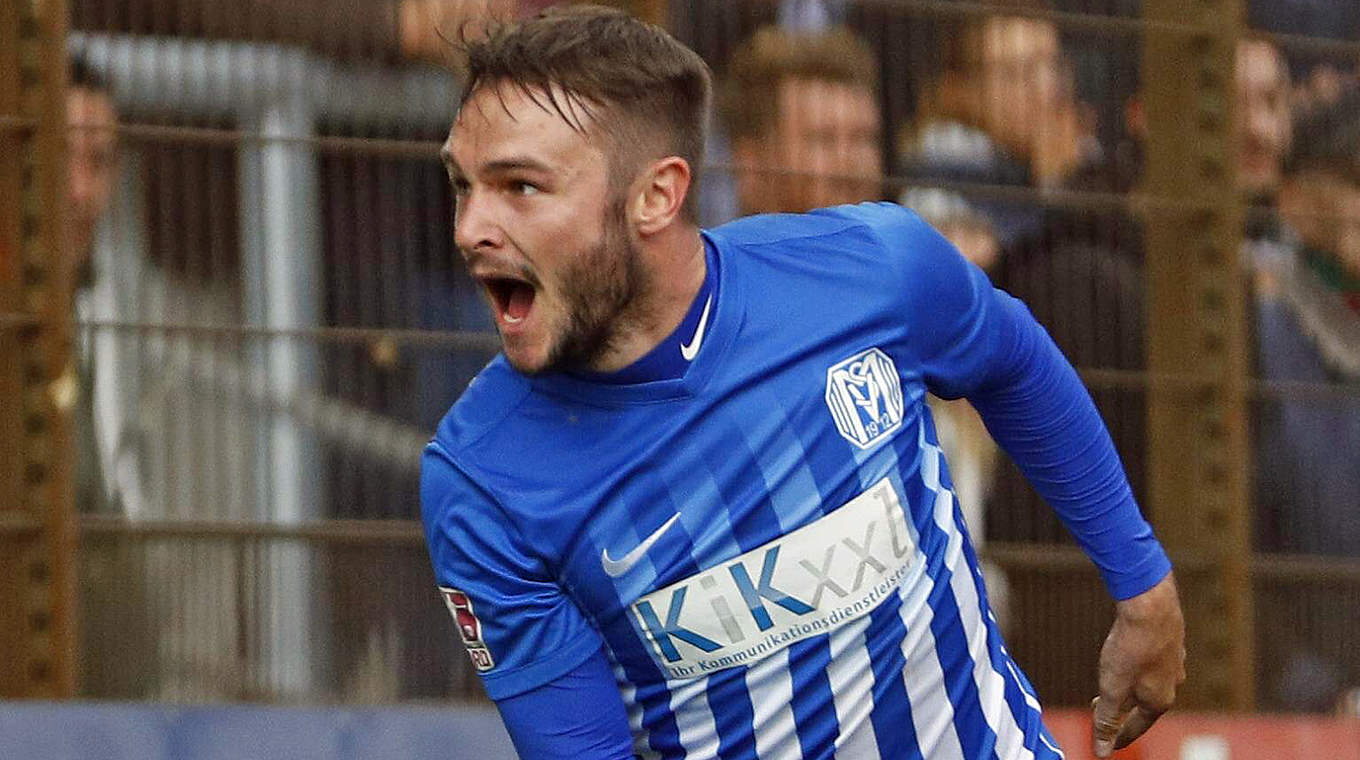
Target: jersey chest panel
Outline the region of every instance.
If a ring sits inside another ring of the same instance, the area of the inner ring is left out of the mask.
[[[917,460],[899,454],[921,435],[923,387],[890,335],[850,337],[835,335],[779,352],[777,364],[737,349],[704,393],[654,406],[575,410],[583,439],[565,442],[562,467],[595,474],[567,513],[580,521],[563,553],[560,582],[600,631],[625,669],[679,678],[741,664],[863,614],[922,567],[903,473],[916,470]],[[585,441],[586,431],[608,431]]]

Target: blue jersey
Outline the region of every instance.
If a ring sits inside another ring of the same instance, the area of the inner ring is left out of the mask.
[[[1038,699],[1001,641],[925,402],[927,390],[948,397],[968,396],[996,378],[1013,343],[1015,304],[913,214],[891,204],[867,204],[805,214],[748,218],[704,233],[716,279],[698,350],[682,377],[655,382],[611,384],[560,373],[525,378],[498,357],[477,377],[444,420],[425,454],[422,490],[427,535],[436,578],[490,697],[503,700],[559,679],[603,647],[628,713],[636,754],[664,758],[1045,758],[1061,756],[1042,724]],[[1126,546],[1094,555],[1117,597],[1142,591],[1166,574],[1165,557],[1135,511]]]

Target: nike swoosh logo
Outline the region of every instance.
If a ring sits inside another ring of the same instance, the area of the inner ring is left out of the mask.
[[[710,294],[703,311],[698,325],[696,331],[688,345],[682,344],[680,348],[682,355],[686,361],[692,361],[697,354],[701,345],[712,301],[712,295]]]
[[[679,518],[679,514],[675,514],[665,523],[650,535],[640,544],[617,561],[610,557],[607,549],[602,550],[602,565],[605,573],[611,577],[617,578],[629,572],[642,558],[646,553]]]

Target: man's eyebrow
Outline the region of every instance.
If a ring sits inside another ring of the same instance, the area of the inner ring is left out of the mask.
[[[509,157],[490,161],[483,165],[482,170],[490,172],[502,172],[518,170],[528,170],[547,173],[553,170],[550,166],[536,159],[528,157]]]
[[[501,173],[517,171],[531,171],[543,173],[548,173],[552,171],[552,167],[545,163],[534,158],[515,156],[489,161],[479,167],[480,171],[486,173]],[[440,148],[440,159],[451,179],[456,180],[466,177],[458,163],[454,160],[450,151]]]

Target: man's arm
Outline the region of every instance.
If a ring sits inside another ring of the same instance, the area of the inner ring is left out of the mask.
[[[534,544],[522,533],[522,521],[507,511],[457,465],[454,457],[438,443],[428,445],[422,465],[422,516],[435,577],[458,632],[490,696],[496,702],[520,756],[531,760],[559,758],[615,758],[631,756],[631,739],[623,701],[603,651],[600,635],[559,585]]]
[[[1169,563],[1137,507],[1120,462],[1101,419],[1073,369],[1028,311],[1008,296],[996,292],[1003,318],[1000,347],[988,381],[969,395],[992,434],[1061,517],[1089,555],[1097,562],[1116,600],[1116,619],[1102,650],[1092,743],[1097,757],[1107,757],[1142,734],[1173,703],[1177,686],[1184,680],[1184,624]]]
[[[1115,743],[1132,741],[1171,705],[1176,687],[1184,678],[1183,624],[1168,559],[1139,510],[1108,433],[1092,401],[1070,364],[1021,302],[992,287],[985,274],[962,259],[942,238],[917,221],[903,223],[887,246],[904,250],[908,326],[921,353],[921,369],[929,389],[945,398],[966,396],[979,412],[992,435],[1061,518],[1099,570],[1117,605],[1117,618],[1101,655],[1101,688],[1095,744],[1098,756],[1108,757]]]
[[[601,650],[568,673],[547,684],[518,695],[496,701],[497,706],[519,757],[528,760],[627,760],[633,757],[632,740],[624,705],[604,654]]]
[[[1058,514],[1099,570],[1114,599],[1127,600],[1150,589],[1171,571],[1169,560],[1140,512],[1118,455],[1096,407],[1073,369],[1044,330],[1019,301],[997,290],[987,294],[990,343],[986,361],[967,394],[997,443],[1012,457],[1034,488]]]

